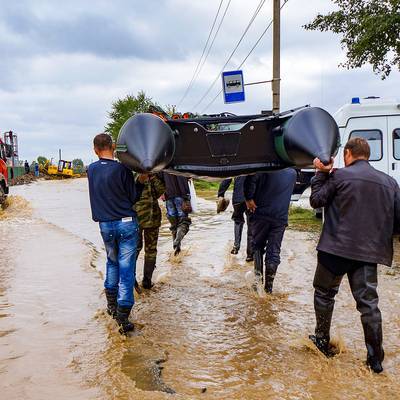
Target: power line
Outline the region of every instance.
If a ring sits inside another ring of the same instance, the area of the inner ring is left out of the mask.
[[[215,79],[205,93],[201,98],[194,106],[192,109],[196,109],[203,101],[207,96],[208,94],[212,89],[220,77],[221,74],[230,61],[243,40],[254,21],[257,16],[262,8],[266,1],[267,0],[260,0],[260,2],[257,7],[253,15],[243,33],[238,42],[225,63],[221,70],[218,74]]]
[[[212,41],[210,46],[205,57],[204,58],[200,68],[197,74],[196,75],[195,80],[197,79],[208,57],[212,48],[216,38],[218,34],[224,20],[228,10],[231,2],[231,0],[229,0],[222,17],[218,27]]]
[[[269,29],[272,25],[273,23],[273,19],[272,19],[260,36],[253,46],[249,52],[238,67],[236,69],[240,69],[245,63],[249,57],[258,45]],[[206,107],[205,107],[201,113],[204,113],[217,99],[221,94],[222,92],[222,88]],[[289,0],[285,0],[280,9],[282,10]]]
[[[221,0],[216,14],[214,19],[206,42],[204,47],[200,58],[197,64],[196,68],[188,85],[181,99],[178,103],[178,107],[186,97],[194,82],[195,77],[200,65],[211,37],[213,31],[222,6],[224,0]]]

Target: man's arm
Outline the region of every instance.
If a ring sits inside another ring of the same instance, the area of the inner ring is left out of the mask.
[[[158,200],[165,192],[165,184],[163,180],[157,175],[154,175],[150,177],[151,182],[154,189],[154,194]]]
[[[219,186],[218,193],[218,197],[224,197],[226,192],[228,189],[232,181],[232,178],[229,178],[222,181]]]
[[[312,179],[311,183],[311,187],[310,204],[313,209],[325,207],[331,202],[336,190],[335,186],[333,182],[333,177],[328,173],[318,171]]]
[[[246,204],[247,207],[250,212],[255,212],[257,206],[254,200],[255,195],[257,187],[258,180],[258,176],[259,175],[256,174],[252,175],[247,175],[243,185]]]
[[[144,180],[149,178],[146,175],[140,174],[137,176],[136,181],[134,175],[129,169],[125,168],[124,173],[124,186],[126,190],[128,197],[132,203],[133,206],[140,199],[144,186]]]

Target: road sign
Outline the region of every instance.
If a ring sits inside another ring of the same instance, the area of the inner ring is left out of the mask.
[[[227,71],[222,73],[222,81],[224,96],[224,102],[228,104],[236,102],[241,102],[245,101],[245,97],[243,76],[243,72],[240,70],[236,71]]]

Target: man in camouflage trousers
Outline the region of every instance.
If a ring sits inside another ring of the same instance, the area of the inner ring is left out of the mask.
[[[145,182],[141,197],[135,206],[139,224],[139,237],[137,245],[137,258],[144,245],[145,250],[144,263],[144,269],[142,285],[143,289],[150,289],[152,286],[152,278],[153,272],[156,267],[157,245],[159,233],[159,229],[161,225],[161,210],[159,206],[158,199],[165,193],[165,185],[162,179],[157,175],[150,175],[148,180]]]

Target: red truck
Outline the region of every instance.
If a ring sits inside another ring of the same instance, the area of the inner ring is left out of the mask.
[[[10,151],[8,146],[4,143],[2,139],[0,137],[0,205],[4,202],[6,198],[9,191],[8,182],[8,170],[6,162]]]

